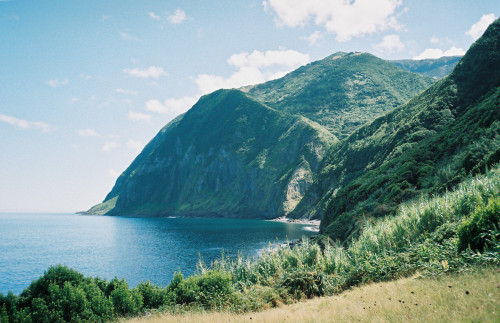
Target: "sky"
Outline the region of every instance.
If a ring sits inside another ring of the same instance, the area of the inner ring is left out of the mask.
[[[176,116],[188,110],[200,96],[221,88],[230,88],[259,83],[279,77],[303,65],[341,51],[369,52],[384,59],[431,58],[463,54],[493,20],[500,15],[500,2],[496,0],[455,1],[405,0],[217,0],[212,1],[192,0],[43,0],[0,0],[0,212],[74,212],[86,210],[103,200],[120,174],[163,126]]]

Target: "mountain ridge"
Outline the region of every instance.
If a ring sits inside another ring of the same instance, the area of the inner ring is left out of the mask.
[[[382,108],[366,106],[332,105],[326,108],[334,110],[350,111],[356,125],[337,133],[341,135],[349,134],[358,126],[362,119],[394,107],[405,97],[422,90],[433,81],[429,78],[406,71],[369,54],[357,53],[338,53],[299,69],[276,82],[290,81],[296,90],[292,101],[266,104],[252,91],[252,87],[244,89],[246,94],[238,90],[220,90],[204,96],[188,111],[165,126],[117,180],[115,185],[104,201],[90,209],[87,213],[157,216],[165,215],[246,217],[258,217],[271,218],[290,215],[313,183],[313,177],[329,147],[338,141],[336,135],[301,113],[301,100],[304,96],[302,81],[304,77],[309,78],[308,88],[313,84],[322,84],[321,95],[314,100],[331,97],[329,85],[323,86],[336,74],[342,74],[344,80],[354,77],[358,72],[347,63],[353,63],[364,71],[366,78],[376,85],[372,94],[360,94],[363,99],[369,101],[380,97],[388,105]],[[384,84],[394,82],[387,76],[395,74],[411,81],[402,82],[390,90],[385,89]],[[272,121],[266,129],[261,128],[268,119]],[[359,93],[353,90],[351,97],[356,98]],[[335,68],[342,58],[341,68]],[[306,73],[312,68],[315,73]]]

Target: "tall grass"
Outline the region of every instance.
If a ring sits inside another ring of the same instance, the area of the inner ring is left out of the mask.
[[[410,274],[418,270],[426,270],[428,273],[464,269],[471,263],[500,264],[498,244],[490,245],[485,253],[478,253],[473,250],[459,251],[458,227],[478,210],[488,205],[488,201],[497,200],[500,196],[500,172],[497,167],[486,175],[471,179],[459,185],[455,191],[434,197],[423,197],[418,200],[401,205],[396,215],[365,226],[360,236],[345,247],[340,244],[327,244],[323,249],[317,244],[306,240],[293,248],[288,247],[267,251],[255,262],[239,257],[235,262],[224,258],[213,264],[214,267],[231,273],[234,285],[241,289],[256,285],[276,287],[283,287],[283,282],[294,273],[298,277],[300,272],[305,277],[307,272],[322,275],[322,281],[316,281],[310,276],[311,284],[320,284],[324,293],[331,293],[365,281],[380,281]],[[500,217],[497,210],[496,218],[497,228]],[[307,295],[298,293],[299,298]]]

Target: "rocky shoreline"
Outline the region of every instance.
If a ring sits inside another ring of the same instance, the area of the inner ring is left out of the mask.
[[[268,220],[266,221],[276,222],[289,223],[304,224],[314,226],[318,226],[318,228],[320,224],[320,220],[299,219],[292,219],[284,217],[279,217],[279,218]]]

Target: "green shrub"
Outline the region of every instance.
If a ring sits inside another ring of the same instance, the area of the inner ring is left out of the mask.
[[[135,289],[142,295],[143,303],[143,308],[148,309],[158,308],[165,304],[166,294],[166,290],[162,289],[162,288],[155,285],[148,281],[142,281]]]
[[[313,271],[298,270],[293,272],[284,274],[282,279],[279,285],[287,290],[289,294],[293,295],[297,299],[307,298],[311,298],[315,296],[321,296],[325,294],[326,289],[326,285],[325,278],[324,274],[319,272]]]
[[[246,289],[232,293],[230,298],[231,310],[235,312],[244,312],[257,311],[267,309],[276,306],[281,303],[281,298],[278,292],[275,288],[267,286],[256,284],[247,289]]]
[[[232,283],[232,275],[228,272],[215,269],[211,269],[202,274],[192,276],[187,279],[184,279],[181,273],[176,273],[172,282],[167,288],[175,298],[175,303],[187,305],[190,304],[199,305],[207,309],[222,308],[227,302],[229,295],[233,292]]]
[[[143,301],[141,293],[137,289],[131,290],[128,287],[128,285],[125,280],[117,280],[116,278],[111,282],[115,282],[114,289],[111,291],[110,295],[114,308],[117,314],[122,315],[127,315],[136,314],[142,309]]]
[[[473,214],[460,225],[458,230],[459,244],[459,250],[465,250],[469,245],[472,250],[483,250],[485,246],[486,241],[484,234],[491,230],[495,230],[499,228],[500,216],[500,197],[496,197],[490,199],[487,205],[483,207],[479,207]]]

